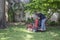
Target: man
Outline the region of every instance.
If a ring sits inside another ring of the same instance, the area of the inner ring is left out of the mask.
[[[46,19],[45,15],[41,13],[39,13],[35,14],[39,17],[39,27],[40,31],[45,31],[46,29],[45,23]]]

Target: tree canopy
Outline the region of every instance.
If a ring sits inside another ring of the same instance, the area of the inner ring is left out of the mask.
[[[31,0],[30,3],[25,5],[26,10],[28,10],[35,11],[33,10],[45,11],[45,12],[49,10],[47,9],[53,9],[55,12],[56,9],[60,9],[60,5],[58,4],[60,4],[60,0]]]

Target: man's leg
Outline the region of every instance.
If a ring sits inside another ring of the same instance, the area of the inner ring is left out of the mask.
[[[46,30],[46,24],[45,26],[46,19],[44,19],[44,25],[43,23],[44,27],[43,30]]]
[[[46,29],[45,23],[46,19],[43,19],[41,22],[41,29],[42,31],[46,30]]]
[[[39,20],[39,27],[38,27],[40,30],[41,26],[41,20]]]

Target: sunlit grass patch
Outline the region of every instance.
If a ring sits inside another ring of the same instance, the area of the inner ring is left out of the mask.
[[[9,26],[8,28],[4,29],[0,29],[0,40],[60,40],[60,29],[57,27],[48,27],[46,32],[32,32],[27,30],[26,28],[27,27],[23,25],[20,25],[16,26]]]

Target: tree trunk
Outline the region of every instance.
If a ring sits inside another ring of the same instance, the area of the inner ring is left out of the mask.
[[[9,1],[5,0],[5,10],[6,22],[8,22],[8,2]]]
[[[6,26],[5,15],[5,7],[4,9],[5,5],[5,0],[0,0],[0,28],[5,28]]]

